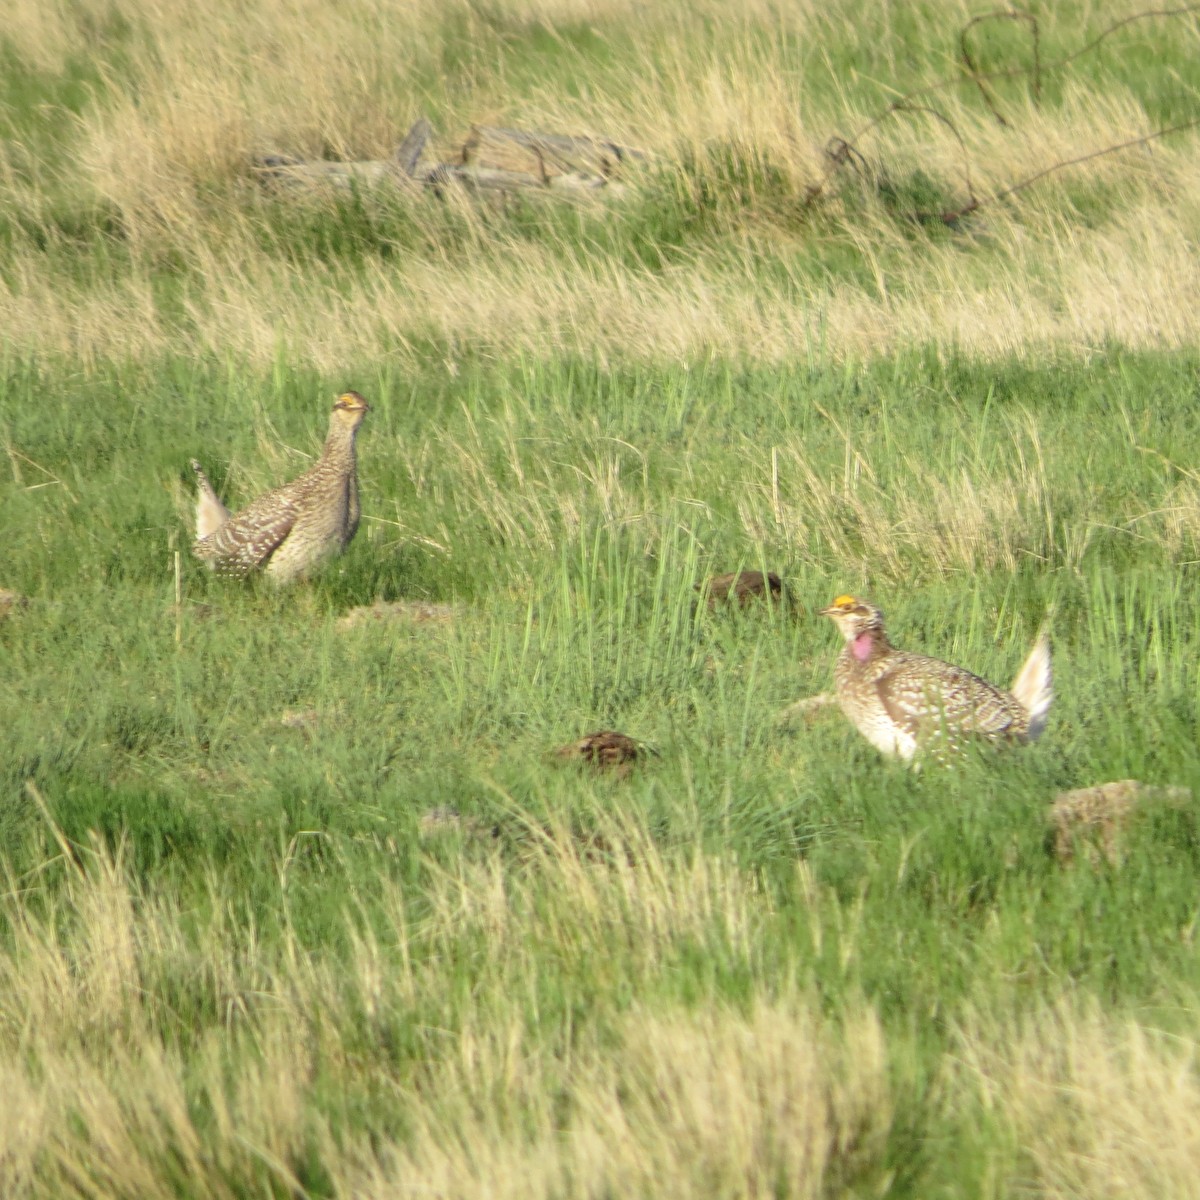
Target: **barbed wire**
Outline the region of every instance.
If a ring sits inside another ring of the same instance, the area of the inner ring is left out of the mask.
[[[848,138],[833,136],[826,145],[826,166],[820,178],[806,189],[804,204],[810,206],[823,196],[833,178],[850,164],[865,172],[869,165],[858,145],[889,119],[901,115],[926,115],[944,124],[954,135],[961,155],[961,171],[968,201],[958,208],[916,215],[922,219],[935,218],[951,225],[985,205],[1008,197],[1059,171],[1200,126],[1200,115],[1125,141],[1105,146],[1069,159],[1061,159],[986,196],[979,196],[974,189],[967,143],[954,121],[935,105],[916,102],[963,85],[975,87],[993,118],[1003,127],[1011,128],[988,85],[1003,80],[1030,77],[1035,104],[1041,100],[1043,77],[1066,68],[1092,52],[1117,32],[1143,21],[1180,18],[1200,14],[1200,4],[1142,10],[1115,21],[1077,50],[1049,62],[1042,61],[1040,24],[1036,15],[1018,8],[997,9],[972,17],[959,32],[960,74],[935,81],[901,95]],[[1029,30],[1031,62],[1027,65],[980,72],[971,47],[971,32],[983,24],[1000,21],[1018,22]]]

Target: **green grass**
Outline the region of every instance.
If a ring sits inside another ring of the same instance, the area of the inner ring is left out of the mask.
[[[1132,450],[1129,435],[1186,465],[1200,453],[1190,360],[1115,352],[1089,365],[988,367],[916,354],[844,371],[800,364],[770,372],[719,364],[604,371],[586,363],[482,365],[401,378],[384,367],[334,380],[282,371],[270,378],[201,363],[74,373],[66,362],[9,363],[0,424],[12,469],[4,476],[5,583],[32,601],[1,625],[6,954],[23,983],[2,1038],[10,1070],[52,1053],[106,1074],[132,1052],[130,1095],[112,1102],[145,1148],[163,1194],[191,1194],[166,1166],[181,1132],[147,1129],[127,1106],[149,1081],[146,1045],[170,1050],[200,1144],[228,1145],[205,1108],[250,1086],[241,1056],[269,1056],[280,1004],[313,1030],[284,1164],[312,1195],[340,1194],[356,1178],[346,1138],[419,1145],[424,1121],[457,1111],[435,1064],[457,1061],[464,1040],[517,1028],[534,1056],[602,1063],[630,1035],[626,1012],[750,1013],[758,1003],[804,1004],[819,1022],[870,1009],[882,1024],[890,1086],[911,1098],[858,1159],[836,1157],[857,1188],[914,1196],[975,1189],[983,1175],[1019,1179],[1023,1160],[1002,1134],[940,1105],[960,1026],[978,1012],[1006,1021],[1070,999],[1188,1031],[1176,1002],[1200,986],[1191,940],[1200,833],[1191,807],[1149,812],[1131,831],[1123,867],[1058,866],[1048,849],[1046,808],[1056,789],[1126,777],[1199,786],[1195,547],[1132,521],[1178,480],[1159,458]],[[789,726],[779,710],[828,685],[836,639],[812,612],[837,592],[865,584],[887,607],[896,640],[1010,679],[1047,607],[1053,606],[1058,695],[1048,736],[1030,750],[917,774],[881,760],[834,711]],[[186,458],[200,456],[234,500],[298,468],[295,455],[265,456],[257,439],[312,451],[327,396],[349,380],[374,404],[360,442],[365,524],[350,552],[308,587],[283,594],[210,578],[186,553]],[[847,450],[830,414],[847,429],[878,494],[870,519],[898,522],[904,496],[960,471],[1019,487],[1023,458],[1044,457],[1044,496],[1010,528],[978,535],[1011,540],[1019,566],[969,571],[911,541],[890,574],[864,574],[862,511],[809,522],[788,453],[780,458],[784,525],[771,521],[769,447],[798,455],[840,494]],[[694,606],[693,581],[739,564],[782,569],[799,609],[710,615]],[[660,752],[629,780],[611,782],[548,763],[546,749],[605,724],[642,737]],[[136,994],[91,995],[107,860],[111,891],[128,910]],[[50,951],[75,964],[67,987],[102,1023],[55,1033],[20,962]],[[335,627],[340,613],[381,596],[453,602],[453,623]],[[546,1066],[524,1065],[531,1094],[479,1093],[471,1110],[537,1143]],[[232,1192],[284,1186],[262,1164],[231,1151]],[[450,804],[486,831],[421,835],[421,815]],[[25,1194],[47,1194],[68,1156],[41,1142]],[[564,1078],[558,1122],[577,1128],[589,1110]],[[180,640],[173,605],[173,544],[184,548]],[[315,732],[284,726],[285,709],[314,709]],[[362,973],[372,962],[381,982],[368,1014]],[[940,1143],[974,1147],[952,1163],[927,1149]]]
[[[823,145],[909,89],[955,73],[961,5],[831,5],[813,14],[588,2],[311,9],[300,41],[292,8],[220,6],[205,20],[206,56],[159,5],[115,15],[84,3],[0,30],[0,325],[0,585],[29,599],[0,620],[0,1196],[10,1197],[780,1196],[1188,1197],[1195,1191],[1199,821],[1193,801],[1148,803],[1108,860],[1083,836],[1069,865],[1056,861],[1048,807],[1058,791],[1122,778],[1200,789],[1200,408],[1192,337],[1155,298],[1188,296],[1190,140],[1089,164],[946,229],[927,216],[966,202],[956,137],[927,115],[889,120],[812,205]],[[832,707],[789,717],[790,704],[830,687],[838,638],[817,609],[847,590],[879,601],[895,641],[1009,682],[1050,612],[1057,699],[1037,745],[914,772],[882,759]],[[366,191],[315,200],[265,192],[246,177],[251,153],[383,155],[420,111],[452,140],[473,120],[644,138],[655,155],[609,207],[468,204]],[[1007,131],[966,83],[943,102],[990,190],[1061,158],[1191,114],[1198,80],[1193,23],[1139,22],[1067,71],[1047,72],[1039,108],[1024,78],[992,85]],[[213,578],[190,554],[193,456],[234,508],[311,461],[334,394],[350,386],[373,406],[358,442],[364,522],[348,553],[290,592]],[[713,613],[698,604],[695,582],[742,566],[781,572],[790,604]],[[656,751],[625,780],[562,765],[552,748],[610,726]],[[1101,31],[1093,6],[1059,5],[1041,19],[1047,63]],[[972,35],[984,70],[1026,61],[1029,40],[1016,22],[990,22]],[[452,619],[338,625],[348,610],[380,600],[448,605]]]

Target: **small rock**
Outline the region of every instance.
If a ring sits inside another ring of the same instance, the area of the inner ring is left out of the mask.
[[[14,611],[27,607],[30,602],[27,598],[10,589],[0,588],[0,620],[9,615]]]
[[[418,830],[421,837],[439,836],[454,833],[474,837],[499,837],[499,828],[476,817],[464,816],[458,809],[451,805],[439,805],[425,812],[419,819]]]
[[[320,714],[314,709],[285,709],[281,715],[280,720],[281,724],[288,728],[300,730],[306,732],[314,732],[320,724]]]
[[[405,620],[418,623],[452,621],[456,614],[453,606],[446,604],[418,602],[386,602],[378,601],[372,605],[355,607],[349,611],[337,621],[337,629],[350,629],[371,621]]]
[[[1149,801],[1181,803],[1191,800],[1191,790],[1185,787],[1148,785],[1132,778],[1057,793],[1050,810],[1050,817],[1055,829],[1054,852],[1059,861],[1065,863],[1073,860],[1077,842],[1081,844],[1089,861],[1095,864],[1101,852],[1110,864],[1118,865],[1121,858],[1121,836],[1135,810]],[[1099,846],[1094,841],[1098,834]]]

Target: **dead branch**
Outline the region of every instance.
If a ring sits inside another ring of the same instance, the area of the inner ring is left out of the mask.
[[[253,166],[261,182],[309,189],[324,187],[347,189],[385,185],[401,189],[421,186],[443,196],[452,187],[472,193],[550,195],[561,198],[619,197],[626,189],[615,179],[623,163],[646,160],[643,152],[606,140],[474,125],[460,150],[460,162],[441,162],[423,169],[420,162],[434,134],[429,120],[419,117],[398,147],[393,159],[345,162],[300,160],[278,155],[262,156]]]
[[[428,143],[432,138],[433,130],[429,121],[423,115],[414,124],[397,149],[395,156],[396,163],[403,172],[411,177],[416,175],[418,163]]]
[[[602,192],[614,196],[622,194],[625,189],[601,176],[587,176],[575,173],[551,175],[541,178],[525,172],[463,165],[440,164],[425,175],[423,182],[437,194],[444,194],[447,185],[458,185],[468,191],[481,191],[520,192],[533,195],[550,194],[561,197],[580,196]]]
[[[645,160],[644,153],[607,140],[524,131],[516,129],[474,125],[462,146],[462,164],[519,171],[539,175],[545,180],[557,175],[580,173],[612,177],[627,162]]]

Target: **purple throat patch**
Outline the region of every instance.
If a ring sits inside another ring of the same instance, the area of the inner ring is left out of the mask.
[[[873,637],[870,631],[865,631],[855,637],[852,643],[852,652],[857,661],[865,661],[870,657],[873,646]]]

